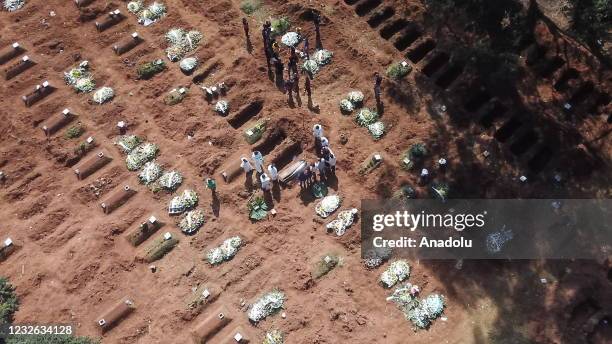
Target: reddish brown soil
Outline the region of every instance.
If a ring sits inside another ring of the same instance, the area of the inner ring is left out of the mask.
[[[279,215],[257,223],[248,221],[243,179],[225,185],[218,178],[221,169],[251,151],[241,134],[257,118],[271,118],[270,126],[283,127],[287,136],[301,143],[304,159],[313,160],[312,124],[322,123],[338,158],[338,183],[331,188],[343,197],[343,207],[359,207],[361,199],[388,196],[404,182],[417,186],[417,174],[399,169],[399,155],[413,143],[424,142],[430,147],[429,167],[443,155],[450,163],[449,171],[434,178],[450,182],[455,197],[609,197],[610,126],[603,117],[586,119],[578,129],[585,139],[562,149],[558,161],[571,152],[597,160],[597,169],[586,178],[569,172],[562,187],[552,186],[553,167],[534,175],[487,131],[473,123],[459,125],[448,118],[431,116],[426,110],[432,101],[448,103],[449,113],[460,112],[462,85],[442,92],[416,68],[405,83],[383,82],[384,120],[390,129],[383,139],[375,143],[364,129],[339,113],[338,102],[351,88],[364,90],[367,106],[374,107],[372,75],[403,56],[342,1],[264,1],[270,15],[286,15],[314,41],[314,29],[306,14],[311,7],[323,14],[322,37],[324,47],[334,52],[333,63],[323,68],[313,81],[314,103],[320,106],[319,114],[306,109],[306,95],[301,93],[302,106],[289,107],[285,97],[267,77],[257,19],[250,18],[253,53],[246,52],[238,0],[168,0],[169,16],[147,28],[138,25],[133,16],[107,31],[97,33],[92,20],[117,7],[127,14],[124,1],[96,1],[81,12],[71,2],[30,0],[22,11],[0,14],[0,48],[18,40],[37,66],[1,85],[0,168],[7,176],[0,184],[0,239],[10,236],[21,249],[0,264],[0,272],[16,286],[21,302],[15,322],[68,322],[78,325],[78,334],[103,337],[103,343],[189,343],[189,332],[213,307],[189,321],[183,318],[192,289],[205,282],[220,285],[223,291],[216,304],[226,304],[235,315],[234,324],[248,328],[259,341],[266,329],[279,328],[287,334],[286,343],[488,343],[523,336],[542,343],[584,343],[583,315],[571,315],[588,294],[599,308],[611,307],[609,272],[596,263],[501,263],[465,262],[462,271],[454,268],[455,262],[415,263],[411,281],[422,286],[423,293],[439,292],[447,296],[446,321],[438,320],[429,330],[415,332],[394,305],[385,301],[389,293],[376,285],[380,270],[367,271],[360,262],[358,223],[341,239],[326,235],[324,224],[314,213],[314,201],[294,187],[276,192],[272,201]],[[195,236],[183,236],[165,210],[173,194],[155,194],[138,184],[137,175],[126,170],[123,156],[113,144],[119,120],[129,123],[129,131],[161,146],[160,162],[185,174],[183,188],[194,188],[200,196],[200,206],[207,214],[207,223]],[[202,63],[196,74],[212,66],[217,67],[202,83],[206,85],[224,81],[231,86],[227,98],[233,111],[258,98],[265,101],[261,114],[235,130],[207,104],[200,89],[171,62],[166,72],[146,81],[136,80],[136,64],[164,57],[164,32],[175,26],[203,31],[205,37],[196,53]],[[124,238],[124,233],[152,214],[168,224],[160,231],[171,231],[180,237],[180,245],[158,262],[156,274],[137,259],[149,241],[134,249]],[[113,86],[117,98],[102,106],[90,104],[89,95],[78,95],[64,85],[61,74],[82,59],[90,60],[98,86]],[[114,161],[80,182],[66,162],[77,143],[91,135],[101,148],[108,152]],[[248,303],[276,286],[287,292],[286,318],[275,315],[253,327],[241,309],[241,299]],[[541,100],[559,97],[548,84],[529,75],[519,90],[526,105],[542,116],[560,112],[559,103]],[[39,123],[67,107],[77,114],[88,131],[78,140],[64,139],[63,130],[46,139]],[[212,269],[203,259],[206,250],[237,233],[248,242],[232,261]],[[112,330],[101,335],[94,320],[124,296],[133,298],[137,310]],[[139,193],[111,215],[104,215],[99,205],[105,194],[128,183]],[[313,261],[329,251],[341,254],[344,264],[316,282],[309,277]],[[26,108],[20,98],[46,79],[59,90],[31,108]],[[111,45],[137,30],[146,42],[120,58],[113,53]],[[360,163],[374,151],[384,154],[385,164],[366,177],[357,174]],[[180,85],[191,85],[188,97],[180,104],[169,108],[162,102],[166,92]],[[608,91],[610,74],[573,62],[585,76],[599,75],[603,90]],[[213,204],[210,192],[203,187],[203,178],[216,174],[220,204]],[[407,9],[417,21],[423,7],[411,2],[396,5],[399,12]],[[565,124],[545,120],[546,130],[564,129]],[[594,342],[607,335],[599,328],[589,339]],[[530,184],[520,185],[517,179],[522,174],[530,175]],[[417,187],[420,197],[427,197],[427,187]],[[348,144],[340,145],[340,134],[348,136]],[[486,150],[492,153],[487,160],[481,154]],[[582,50],[576,56],[592,57]],[[544,285],[539,280],[545,276],[550,282]],[[572,166],[581,164],[566,158]],[[545,29],[540,36],[547,41]]]

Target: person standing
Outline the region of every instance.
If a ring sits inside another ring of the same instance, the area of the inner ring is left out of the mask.
[[[322,44],[320,32],[320,14],[318,13],[314,13],[313,21],[314,23],[315,29],[316,49],[318,50],[322,49]]]
[[[320,180],[322,181],[326,179],[326,170],[325,172],[326,163],[324,159],[322,158],[316,161],[315,160],[314,166],[315,172],[319,171],[318,172]]]
[[[269,73],[271,72],[271,61],[270,61],[272,57],[270,46],[270,25],[271,25],[269,21],[266,21],[263,25],[262,34],[264,50],[265,55],[266,59],[267,68]]]
[[[375,79],[374,92],[377,106],[380,110],[381,104],[381,88],[382,78],[378,72],[376,72],[374,78]]]
[[[310,166],[306,166],[302,172],[298,175],[298,179],[300,184],[300,188],[303,189],[307,187],[310,183],[310,177],[311,179],[310,172]]]
[[[328,146],[326,147],[322,147],[321,151],[321,155],[324,159],[328,160],[327,159],[331,152],[331,150]]]
[[[242,19],[243,28],[245,35],[247,47],[247,49],[250,53],[251,47],[250,37],[249,34],[249,26],[248,21],[244,16]]]
[[[240,166],[247,174],[253,170],[253,167],[246,157],[242,157]]]
[[[307,95],[308,101],[308,108],[312,110],[314,107],[314,105],[312,99],[312,94],[311,83],[310,78],[306,77],[305,80],[305,90]]]
[[[265,192],[271,189],[271,183],[270,179],[266,173],[262,173],[260,177],[260,181],[262,190]]]
[[[294,84],[293,86],[294,80],[292,76],[290,76],[289,79],[284,82],[285,91],[288,93],[288,102],[292,107],[294,103],[293,98]]]
[[[317,152],[320,151],[321,147],[321,139],[323,136],[323,129],[321,125],[317,123],[313,127],[313,134],[315,141],[315,147]]]
[[[211,178],[207,178],[206,181],[206,187],[211,190],[212,194],[214,195],[216,192],[216,182],[215,180]]]
[[[321,135],[320,141],[321,149],[325,147],[329,147],[329,141],[326,137],[322,136]]]
[[[270,164],[268,167],[268,171],[270,178],[272,181],[273,182],[277,182],[278,180],[278,171],[275,165],[276,164]]]
[[[337,161],[335,156],[333,152],[330,150],[328,155],[326,159],[325,157],[325,160],[327,167],[332,175],[335,175],[336,169],[336,163]]]
[[[256,172],[260,174],[263,173],[264,158],[260,151],[255,151],[252,153],[252,157],[255,165]]]

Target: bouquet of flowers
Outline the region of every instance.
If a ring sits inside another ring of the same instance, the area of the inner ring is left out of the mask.
[[[142,139],[139,137],[135,135],[124,135],[119,138],[116,142],[116,143],[125,153],[129,153],[135,148],[142,143]]]
[[[204,224],[205,220],[204,213],[199,210],[193,210],[188,212],[179,223],[179,226],[183,232],[187,234],[191,234],[195,232]]]
[[[338,215],[336,219],[326,225],[329,232],[333,231],[337,236],[341,236],[345,233],[347,228],[351,226],[354,220],[354,216],[359,212],[356,208],[351,208],[353,209],[341,211]]]
[[[391,263],[387,269],[381,274],[380,278],[380,282],[384,288],[390,288],[394,286],[398,282],[400,282],[406,279],[410,276],[410,267],[407,261],[403,260],[398,260]]]
[[[314,52],[313,56],[314,60],[319,64],[317,65],[323,66],[329,64],[331,61],[333,54],[331,51],[325,49],[321,49]]]
[[[274,330],[269,331],[265,334],[265,338],[264,339],[263,344],[283,344],[284,342],[284,337],[282,332],[278,330],[274,329]]]
[[[185,209],[189,209],[195,207],[198,203],[198,196],[196,192],[190,189],[187,189],[183,191],[182,198]]]
[[[370,250],[365,253],[365,257],[363,261],[365,266],[369,269],[373,269],[378,267],[383,264],[386,260],[390,258],[392,251],[388,248],[378,248]]]
[[[141,171],[138,176],[141,183],[145,185],[152,183],[158,179],[162,175],[162,170],[161,166],[154,161],[150,161],[145,163]]]
[[[91,74],[89,69],[89,65],[88,61],[82,61],[78,67],[73,68],[67,72],[64,73],[64,79],[67,85],[72,86],[77,92],[82,93],[89,93],[95,89],[95,82]]]
[[[128,155],[126,159],[126,164],[129,171],[135,171],[141,168],[147,162],[154,159],[158,155],[159,150],[156,144],[146,142],[140,145],[133,149]]]
[[[142,0],[138,0],[136,1],[132,1],[128,2],[127,7],[128,11],[134,14],[138,14],[140,12],[144,9],[144,4]]]
[[[212,249],[208,252],[207,257],[208,262],[212,265],[217,265],[225,261],[232,259],[238,251],[242,244],[242,240],[239,236],[235,236],[225,240],[221,246]]]
[[[384,135],[385,131],[385,127],[384,123],[380,121],[377,121],[367,126],[368,130],[373,138],[375,139],[373,140],[378,140]]]
[[[362,103],[364,99],[364,95],[361,91],[355,90],[356,91],[351,91],[347,94],[347,98],[346,99],[352,103],[354,105],[358,105]]]
[[[167,55],[170,61],[175,62],[183,58],[184,55],[188,52],[194,50],[202,39],[203,35],[198,31],[194,30],[187,32],[185,30],[178,28],[173,28],[167,32],[165,37],[169,44],[169,46],[166,50]]]
[[[285,45],[289,47],[294,47],[300,42],[301,38],[299,34],[295,32],[286,32],[281,38],[281,42]]]
[[[215,110],[218,114],[223,116],[227,115],[229,109],[229,105],[227,101],[225,100],[220,100],[216,102],[215,106]]]
[[[337,210],[341,203],[341,197],[337,195],[329,195],[320,200],[315,207],[315,211],[321,218],[326,218],[330,215],[336,210]]]
[[[379,118],[379,116],[377,112],[373,110],[366,108],[362,108],[357,114],[355,118],[356,122],[361,126],[367,126],[376,122]]]
[[[348,114],[354,111],[355,107],[351,101],[347,99],[342,99],[340,102],[340,108],[342,112]]]
[[[145,8],[144,4],[142,0],[137,0],[128,2],[127,7],[128,11],[134,14],[138,17],[138,22],[146,26],[150,25],[160,19],[165,15],[167,11],[166,6],[162,3],[154,2],[149,6]]]
[[[253,322],[258,322],[280,310],[283,307],[285,299],[285,295],[282,291],[278,290],[273,290],[263,296],[253,304],[248,312],[249,319]]]
[[[432,321],[441,316],[445,307],[445,301],[443,296],[438,294],[431,294],[419,302],[413,307],[405,312],[406,318],[412,322],[417,328],[424,329],[428,328]]]
[[[177,171],[171,170],[173,171],[168,171],[166,172],[160,177],[158,182],[161,187],[167,190],[173,191],[181,185],[182,181],[182,175]]]
[[[94,93],[93,98],[94,102],[99,103],[97,104],[102,104],[114,98],[114,91],[112,88],[108,87],[103,87],[99,89]]]
[[[313,76],[320,70],[319,65],[315,60],[309,59],[310,60],[306,60],[303,65],[303,69],[307,72],[312,76]]]
[[[4,7],[7,11],[12,12],[21,9],[25,4],[25,0],[4,0]]]

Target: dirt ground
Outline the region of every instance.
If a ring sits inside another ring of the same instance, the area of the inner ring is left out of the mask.
[[[415,331],[395,306],[384,299],[390,294],[376,283],[382,269],[366,270],[360,259],[359,222],[339,239],[326,233],[324,223],[314,213],[314,200],[294,186],[275,191],[270,201],[278,214],[256,224],[248,221],[247,198],[243,176],[226,185],[218,174],[252,150],[242,134],[256,119],[269,118],[270,127],[281,128],[284,137],[300,143],[300,159],[315,160],[311,126],[321,122],[338,158],[337,180],[330,187],[343,198],[342,209],[360,206],[360,199],[388,197],[402,184],[412,184],[420,197],[429,197],[427,186],[418,184],[418,172],[400,169],[400,155],[414,143],[425,142],[429,151],[426,164],[433,172],[436,160],[444,156],[450,163],[445,173],[436,172],[432,180],[448,182],[453,197],[538,197],[610,197],[610,104],[596,107],[595,114],[565,122],[560,117],[563,104],[576,88],[572,84],[563,92],[554,88],[550,79],[538,77],[528,68],[515,96],[503,102],[513,109],[515,102],[535,114],[531,127],[552,146],[550,162],[535,172],[530,161],[549,160],[536,152],[544,145],[528,142],[530,151],[522,156],[521,137],[502,143],[494,135],[507,118],[497,119],[489,129],[470,119],[463,105],[473,97],[472,78],[464,72],[444,90],[421,70],[430,70],[428,57],[414,65],[414,70],[404,82],[383,81],[384,121],[389,130],[381,140],[373,141],[368,132],[340,113],[338,103],[349,90],[363,90],[366,106],[375,107],[372,74],[405,57],[392,40],[381,37],[380,30],[402,15],[417,23],[424,10],[420,2],[334,1],[264,1],[262,10],[249,17],[253,52],[246,51],[239,0],[167,0],[168,16],[148,27],[140,26],[121,1],[98,0],[80,10],[72,2],[29,0],[20,12],[0,12],[0,49],[18,41],[36,65],[0,86],[0,170],[7,176],[0,183],[0,239],[11,237],[19,249],[0,265],[0,273],[15,285],[22,304],[14,319],[18,323],[75,323],[78,334],[102,338],[103,343],[190,343],[189,331],[221,303],[234,314],[234,320],[216,340],[240,324],[259,342],[267,329],[278,328],[286,333],[286,343],[605,343],[612,339],[612,267],[609,262],[465,262],[459,270],[454,262],[413,262],[411,282],[420,285],[425,295],[436,292],[446,296],[445,320],[437,320],[429,330]],[[321,45],[334,53],[333,62],[321,70],[313,80],[313,100],[319,112],[308,110],[302,82],[300,97],[293,105],[268,77],[260,34],[261,19],[285,14],[315,45],[312,9],[322,13]],[[185,177],[179,192],[188,187],[197,191],[207,217],[204,227],[194,236],[184,236],[166,211],[173,194],[152,192],[138,183],[137,174],[125,169],[124,156],[114,144],[118,120],[128,122],[129,131],[159,145],[162,165],[179,170]],[[194,54],[202,63],[192,76],[183,75],[176,63],[150,80],[136,80],[136,65],[166,56],[164,34],[172,27],[201,30],[205,37]],[[564,43],[565,61],[604,93],[609,92],[611,74],[570,38],[553,36],[543,22],[535,34],[549,56]],[[198,74],[201,86],[226,82],[231,114],[252,102],[263,99],[263,109],[236,129],[215,113],[192,78]],[[83,60],[89,60],[98,86],[112,86],[117,97],[103,106],[91,103],[91,95],[77,94],[63,83],[63,73]],[[275,315],[255,326],[248,323],[244,305],[277,286],[286,292],[285,318]],[[71,166],[73,148],[90,135],[98,145],[84,159],[103,150],[113,161],[84,180],[77,180]],[[44,120],[68,107],[87,130],[79,139],[65,139],[63,129],[47,139],[40,127]],[[155,274],[140,258],[147,243],[168,230],[181,239],[178,246],[158,262]],[[95,319],[125,295],[135,301],[136,311],[111,330],[101,334]],[[241,235],[247,242],[234,259],[215,268],[203,260],[206,251],[233,235]],[[193,289],[211,282],[223,290],[217,301],[194,317],[185,316]],[[153,214],[167,225],[135,249],[125,239],[124,234]],[[137,195],[109,215],[104,214],[99,204],[111,191],[126,184],[137,190]],[[309,274],[317,257],[332,251],[343,257],[343,265],[315,282]],[[21,98],[47,79],[58,90],[27,109]],[[365,3],[395,7],[394,17],[373,28],[367,21],[374,13]],[[145,43],[118,57],[111,46],[137,30]],[[118,7],[128,18],[102,33],[93,24]],[[360,165],[373,152],[382,153],[384,165],[364,177],[357,173]],[[179,86],[189,87],[189,95],[179,105],[167,106],[162,102],[168,91]],[[202,180],[210,176],[217,178],[219,201],[215,203]],[[602,309],[607,315],[590,328],[585,325]],[[445,114],[437,115],[430,109],[440,104],[449,105]],[[553,175],[562,174],[562,183],[554,182]],[[528,175],[528,183],[519,182],[520,175]],[[425,33],[436,39],[445,33]],[[576,112],[591,110],[581,105]]]

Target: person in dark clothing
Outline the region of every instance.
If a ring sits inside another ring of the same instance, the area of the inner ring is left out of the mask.
[[[247,19],[243,17],[242,20],[243,27],[245,34],[247,49],[248,52],[251,52],[252,48],[252,45],[250,40],[249,29],[249,25]]]
[[[274,52],[273,53],[271,60],[271,62],[274,66],[276,71],[277,78],[278,76],[281,80],[283,79],[284,67],[279,55]]]
[[[294,101],[293,100],[293,96],[294,84],[293,86],[294,79],[291,77],[289,77],[289,79],[285,81],[284,87],[285,85],[285,90],[288,94],[288,101],[290,105],[293,105]]]
[[[297,55],[295,47],[291,46],[293,47],[290,47],[290,60],[292,59],[297,60]]]
[[[270,25],[271,25],[269,21],[267,21],[263,24],[262,35],[263,41],[264,51],[266,58],[266,62],[269,75],[271,72],[271,60],[272,56],[270,44]]]
[[[310,166],[306,166],[306,168],[298,175],[298,179],[300,184],[300,188],[303,189],[309,186],[310,186],[311,180],[311,175]]]
[[[297,56],[291,56],[289,59],[288,66],[288,70],[293,73],[296,74],[298,73],[297,64],[298,59]],[[296,76],[297,78],[297,75]]]
[[[249,26],[248,21],[247,19],[243,17],[242,19],[243,29],[245,33],[247,40],[249,39]]]
[[[375,82],[374,91],[377,108],[379,113],[382,113],[382,109],[381,94],[381,88],[382,78],[378,72],[376,72],[374,76]]]
[[[330,151],[329,147],[322,147],[321,152],[321,156],[326,160],[328,159],[330,152]]]
[[[379,99],[380,95],[382,78],[378,72],[376,72],[374,76],[375,80],[375,85],[374,89],[376,98]]]
[[[305,80],[305,90],[307,95],[308,103],[308,108],[312,110],[314,109],[314,106],[312,98],[312,94],[311,81],[309,77],[306,77]]]
[[[319,13],[315,13],[313,19],[315,27],[316,47],[316,49],[322,49],[322,43],[320,33],[320,15]]]

